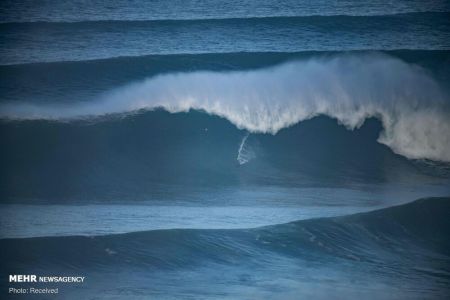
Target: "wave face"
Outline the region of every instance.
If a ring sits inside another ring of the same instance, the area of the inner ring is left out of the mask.
[[[169,205],[181,199],[196,205],[254,204],[289,205],[302,203],[306,205],[379,205],[397,199],[406,200],[412,197],[428,195],[445,195],[449,193],[449,172],[447,166],[436,163],[411,161],[395,154],[383,145],[375,141],[382,129],[379,121],[371,119],[356,131],[349,131],[332,119],[320,117],[300,123],[275,135],[249,133],[238,129],[226,120],[195,111],[173,114],[158,110],[122,118],[115,118],[98,122],[59,122],[37,121],[3,122],[0,128],[2,136],[0,193],[3,202],[48,203],[102,201],[117,203],[148,200],[162,201],[162,205]]]
[[[341,55],[329,58],[318,58],[292,62],[261,70],[225,72],[196,72],[161,75],[108,92],[94,101],[62,104],[5,103],[0,106],[0,115],[3,119],[30,120],[36,119],[61,120],[81,119],[116,114],[125,114],[143,110],[162,108],[172,113],[199,110],[225,118],[238,127],[253,133],[276,133],[282,129],[319,115],[325,115],[336,119],[350,129],[359,128],[367,118],[375,117],[380,120],[384,129],[377,140],[388,146],[395,152],[409,158],[450,162],[450,114],[448,93],[433,78],[426,70],[386,55],[374,53],[355,55]]]
[[[219,296],[231,299],[252,291],[251,287],[258,283],[273,282],[264,288],[264,296],[276,295],[285,299],[293,289],[297,295],[317,294],[317,290],[322,290],[324,296],[332,294],[345,298],[366,295],[370,297],[388,299],[422,298],[439,299],[448,295],[450,281],[449,198],[430,198],[403,205],[371,212],[341,217],[305,220],[290,223],[245,230],[160,230],[125,234],[90,237],[58,237],[0,240],[4,258],[1,270],[2,274],[23,269],[52,274],[64,267],[65,274],[81,272],[95,281],[95,286],[88,285],[81,290],[67,285],[65,292],[70,297],[80,297],[80,292],[91,293],[95,290],[108,288],[108,293],[116,294],[132,293],[138,290],[148,295],[158,296],[159,289],[164,290],[164,297],[196,294],[208,295],[213,298]],[[128,288],[116,289],[110,285],[118,279]],[[103,276],[118,268],[127,272]],[[207,279],[208,287],[200,283]],[[313,277],[314,283],[305,279]],[[274,276],[279,279],[273,283]],[[323,278],[323,272],[329,275]],[[368,275],[372,279],[367,283]]]

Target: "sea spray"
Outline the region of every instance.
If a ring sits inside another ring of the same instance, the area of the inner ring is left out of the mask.
[[[427,71],[417,66],[383,54],[372,53],[368,54],[343,54],[328,58],[315,58],[290,62],[270,68],[248,71],[219,72],[201,71],[161,75],[106,92],[94,101],[68,104],[42,104],[10,102],[0,105],[0,118],[21,120],[42,119],[70,121],[76,119],[96,118],[113,114],[128,114],[143,110],[162,108],[170,112],[181,112],[193,109],[224,117],[241,129],[254,133],[267,133],[276,134],[279,130],[319,115],[325,115],[334,118],[351,130],[361,126],[367,118],[375,117],[382,121],[383,128],[378,141],[388,146],[394,151],[409,158],[450,162],[450,118],[449,97]]]
[[[247,163],[255,157],[255,155],[254,151],[250,148],[246,142],[250,134],[251,133],[248,133],[242,138],[241,142],[239,146],[237,158],[239,165],[243,165]]]

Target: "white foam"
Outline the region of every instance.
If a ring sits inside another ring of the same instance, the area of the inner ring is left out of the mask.
[[[238,149],[237,160],[240,165],[243,165],[247,163],[254,158],[255,158],[255,154],[253,150],[248,146],[246,142],[250,134],[248,132],[242,139]]]
[[[450,116],[447,97],[428,73],[419,67],[382,54],[348,55],[292,62],[270,68],[248,71],[220,72],[197,72],[162,75],[125,86],[101,95],[97,101],[69,104],[49,105],[26,103],[15,103],[3,104],[0,108],[0,117],[11,119],[41,119],[62,120],[101,116],[118,113],[128,113],[143,109],[163,108],[170,112],[179,112],[198,109],[226,118],[238,127],[249,131],[274,134],[281,129],[318,115],[325,115],[335,118],[350,129],[360,126],[367,117],[378,117],[385,128],[378,140],[398,153],[410,158],[423,158],[450,162]]]

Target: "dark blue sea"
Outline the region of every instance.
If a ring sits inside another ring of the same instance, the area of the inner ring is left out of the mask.
[[[2,299],[448,299],[450,295],[450,1],[441,0],[358,1],[250,0],[57,1],[6,0],[0,1],[0,286]],[[8,287],[30,287],[30,283],[8,283],[9,274],[35,274],[45,276],[86,276],[84,284],[35,284],[39,287],[59,287],[58,295],[8,294]]]

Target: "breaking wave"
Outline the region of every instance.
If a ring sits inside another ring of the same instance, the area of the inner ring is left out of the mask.
[[[359,128],[366,119],[374,117],[380,120],[384,128],[377,141],[390,147],[394,152],[413,159],[427,159],[450,162],[450,112],[447,92],[425,69],[384,54],[376,53],[366,53],[358,55],[344,54],[331,57],[313,58],[285,63],[274,67],[248,71],[231,71],[223,72],[201,71],[164,74],[118,88],[103,94],[94,101],[63,104],[3,103],[0,107],[0,117],[4,119],[21,120],[45,119],[59,121],[65,121],[96,118],[113,114],[128,114],[140,111],[161,108],[173,113],[193,110],[200,110],[225,118],[241,129],[245,129],[252,133],[266,133],[275,134],[282,129],[319,115],[324,115],[334,118],[349,129]]]

